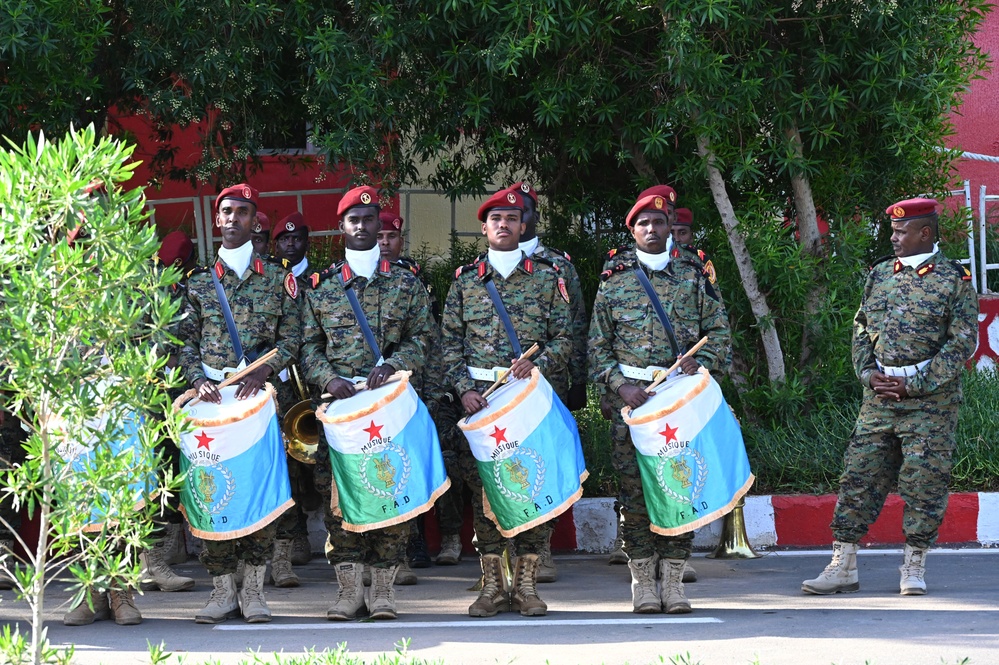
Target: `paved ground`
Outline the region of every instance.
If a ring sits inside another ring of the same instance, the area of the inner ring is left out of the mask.
[[[406,638],[415,657],[454,663],[671,663],[671,658],[689,653],[691,660],[677,663],[787,665],[834,663],[838,665],[999,664],[998,549],[932,553],[929,559],[929,596],[904,598],[898,594],[899,551],[865,551],[860,558],[861,592],[833,597],[804,596],[799,590],[801,580],[816,575],[829,560],[825,553],[774,553],[754,561],[715,561],[696,556],[694,562],[701,580],[686,587],[696,612],[685,617],[643,616],[631,614],[627,567],[608,567],[604,556],[575,555],[559,557],[560,581],[540,587],[551,611],[547,617],[530,619],[511,614],[473,620],[464,613],[475,594],[466,590],[477,578],[475,562],[418,571],[420,584],[396,590],[402,617],[394,622],[329,623],[323,619],[334,589],[329,567],[318,560],[299,570],[305,585],[295,590],[268,589],[268,601],[276,616],[274,623],[251,626],[235,620],[216,627],[194,625],[193,614],[206,601],[210,581],[196,560],[178,570],[198,578],[198,587],[189,593],[148,593],[137,601],[147,621],[136,627],[120,627],[108,622],[70,629],[58,622],[64,608],[56,607],[67,595],[57,588],[49,599],[50,637],[55,643],[76,643],[78,663],[145,663],[146,642],[162,642],[189,665],[209,659],[235,664],[247,649],[301,653],[304,648],[324,649],[345,642],[350,651],[373,658]],[[24,607],[11,603],[11,592],[0,592],[0,623],[23,617]]]

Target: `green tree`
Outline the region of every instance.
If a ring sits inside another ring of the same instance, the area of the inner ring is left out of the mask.
[[[30,641],[17,633],[0,635],[0,650],[9,662],[40,662],[51,655],[42,621],[45,588],[68,573],[78,582],[74,601],[84,596],[85,587],[138,586],[137,552],[148,539],[157,493],[177,487],[174,479],[157,477],[159,459],[154,447],[167,435],[175,439],[180,425],[165,390],[163,354],[156,349],[179,306],[168,297],[168,287],[179,278],[176,270],[159,271],[152,260],[158,247],[154,229],[144,223],[142,189],[123,191],[118,184],[128,179],[134,166],[128,164],[132,149],[110,138],[97,139],[93,125],[51,143],[43,135],[0,152],[0,271],[3,323],[0,327],[0,387],[9,407],[29,428],[26,463],[2,473],[2,497],[38,520],[39,539],[22,560],[11,553],[0,553],[0,569],[15,579],[17,593],[29,606]],[[133,445],[120,445],[130,437]]]

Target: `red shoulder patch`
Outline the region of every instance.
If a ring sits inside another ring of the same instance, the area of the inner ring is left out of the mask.
[[[678,249],[674,248],[671,253],[672,258],[677,258],[681,255]]]
[[[313,289],[317,288],[320,283],[321,279],[320,275],[317,271],[310,276],[310,281]]]
[[[297,299],[298,291],[298,283],[293,273],[289,272],[286,276],[284,283],[285,290],[292,299]]]
[[[379,271],[383,274],[389,274],[391,269],[390,265],[388,260],[384,258],[380,260],[379,267]]]
[[[341,276],[345,284],[352,279],[353,275],[348,263],[345,261],[342,266],[341,271]]]
[[[529,259],[525,259],[523,263],[525,271],[529,274],[533,274],[533,260]]]
[[[612,248],[614,249],[609,250],[608,255],[607,253],[608,258],[612,258],[618,253],[618,249],[616,248]]]
[[[484,277],[486,273],[486,261],[481,261],[478,265],[477,270],[477,274],[480,279]]]
[[[259,258],[255,258],[253,264],[253,271],[261,275],[265,274],[264,273],[264,265],[263,261]]]
[[[216,274],[219,279],[222,279],[225,273],[225,268],[221,260],[216,262],[214,269]]]
[[[904,267],[900,260],[896,259],[894,263],[893,273],[897,273],[901,271]]]
[[[567,304],[570,300],[565,281],[562,277],[559,277],[557,281],[558,281],[558,289],[561,296]]]

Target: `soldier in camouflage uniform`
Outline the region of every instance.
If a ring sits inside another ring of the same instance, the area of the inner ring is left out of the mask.
[[[802,582],[802,591],[813,594],[830,594],[860,590],[856,561],[858,543],[878,516],[888,493],[896,486],[904,502],[903,529],[906,540],[900,583],[901,595],[925,595],[925,558],[936,537],[946,509],[959,406],[962,400],[961,372],[976,347],[979,309],[970,274],[960,263],[948,260],[934,243],[937,229],[936,200],[914,199],[898,202],[885,211],[891,218],[894,257],[886,257],[871,269],[866,282],[862,302],[855,317],[852,355],[856,373],[864,388],[861,410],[846,453],[837,504],[831,526],[835,539],[831,564],[816,578]]]
[[[222,398],[215,383],[222,380],[226,372],[239,366],[245,359],[238,358],[228,331],[210,270],[221,280],[245,354],[255,356],[277,348],[275,358],[242,378],[235,396],[241,400],[251,397],[297,359],[301,338],[301,311],[298,302],[298,286],[293,274],[284,270],[277,260],[267,260],[253,252],[250,235],[256,212],[258,192],[248,185],[242,184],[223,190],[216,200],[216,225],[221,229],[223,244],[213,265],[196,270],[188,280],[186,318],[182,321],[178,334],[184,345],[179,354],[181,370],[203,400],[219,404]],[[267,622],[271,616],[263,595],[263,584],[267,557],[272,551],[276,524],[272,522],[257,532],[234,540],[205,542],[200,559],[213,576],[213,592],[206,606],[195,616],[198,623],[217,623],[241,613],[248,622]],[[240,560],[245,561],[245,573],[238,601],[235,586],[234,574]]]
[[[586,391],[587,373],[586,368],[588,319],[579,276],[568,254],[557,249],[544,246],[537,235],[537,227],[540,217],[537,206],[538,196],[533,187],[525,182],[518,182],[507,189],[521,192],[525,205],[523,219],[525,230],[519,243],[520,249],[530,258],[541,257],[558,266],[570,297],[572,352],[567,369],[567,376],[554,380],[548,377],[563,403],[573,412],[585,408],[587,399]],[[537,578],[538,583],[549,583],[557,581],[557,569],[552,557],[550,542],[557,518],[540,527],[546,530],[547,534],[544,546],[539,554],[539,570]]]
[[[652,534],[635,450],[620,410],[626,405],[636,409],[649,398],[638,382],[652,382],[654,370],[671,366],[675,359],[665,332],[634,270],[644,271],[670,319],[681,352],[693,346],[704,335],[709,341],[695,356],[684,358],[680,370],[691,375],[702,365],[712,371],[722,370],[730,361],[730,331],[724,306],[705,288],[706,279],[690,280],[688,271],[666,250],[670,231],[668,204],[675,196],[671,189],[666,197],[653,195],[638,199],[625,221],[637,243],[634,249],[624,254],[638,260],[619,263],[601,274],[602,283],[595,300],[589,335],[590,375],[604,389],[612,410],[613,462],[620,476],[620,503],[623,520],[620,529],[631,570],[634,611],[640,613],[690,613],[682,581],[684,565],[691,553],[693,533],[670,537]],[[656,589],[657,563],[662,586]]]
[[[380,387],[393,372],[408,370],[419,376],[434,332],[427,292],[416,276],[406,268],[381,259],[376,241],[380,224],[377,191],[370,187],[357,187],[345,193],[337,208],[346,243],[346,259],[311,277],[313,287],[307,292],[304,313],[304,339],[300,363],[309,383],[342,400],[355,395],[353,377],[365,377],[370,388]],[[392,585],[399,565],[404,560],[410,528],[408,522],[362,533],[344,531],[341,519],[333,514],[331,504],[332,480],[331,464],[324,432],[320,428],[320,452],[317,456],[316,482],[323,496],[325,519],[328,532],[326,556],[335,569],[339,588],[337,598],[326,614],[329,620],[350,620],[363,615],[366,609],[373,619],[394,619],[397,615]],[[347,286],[354,291],[385,362],[377,366],[379,359],[368,345],[346,295]],[[362,583],[363,565],[372,567],[372,589],[366,608]]]
[[[467,414],[474,414],[488,405],[481,394],[493,381],[493,368],[508,366],[513,361],[512,376],[525,379],[535,366],[554,383],[566,375],[565,366],[572,354],[570,296],[558,267],[546,258],[527,258],[517,245],[523,230],[522,215],[524,204],[522,193],[515,190],[501,190],[478,209],[483,232],[489,243],[489,251],[473,264],[459,268],[447,298],[442,325],[442,338],[446,383],[456,391]],[[507,594],[501,569],[501,555],[506,543],[494,524],[483,513],[482,483],[472,451],[465,442],[459,456],[463,479],[472,491],[474,525],[483,574],[483,586],[479,596],[469,609],[470,616],[492,616],[509,608],[528,616],[544,615],[548,609],[535,590],[539,555],[547,539],[546,531],[537,527],[512,538],[516,558],[513,594]],[[523,350],[537,342],[542,351],[533,360],[517,359],[510,339],[486,289],[488,279],[495,284]]]
[[[318,507],[320,499],[313,485],[313,465],[302,462],[288,454],[287,460],[292,496],[295,503],[277,522],[273,553],[271,559],[271,582],[278,588],[299,587],[300,581],[291,564],[306,564],[311,558],[311,548],[308,538],[306,510]],[[296,211],[281,219],[276,226],[273,233],[276,259],[280,260],[283,269],[291,271],[295,277],[300,292],[308,288],[310,271],[307,255],[309,243],[309,230],[301,213]],[[309,399],[299,393],[290,368],[282,372],[273,383],[276,389],[281,418],[302,399]],[[300,307],[304,302],[304,296],[296,299]]]
[[[708,281],[708,287],[713,291],[716,298],[723,303],[722,295],[718,286],[716,273],[713,263],[707,253],[693,245],[693,236],[692,232],[693,214],[691,210],[686,208],[677,208],[672,230],[672,236],[676,258],[684,257],[686,266],[692,271],[699,274],[692,274],[690,278],[696,280],[702,277]]]

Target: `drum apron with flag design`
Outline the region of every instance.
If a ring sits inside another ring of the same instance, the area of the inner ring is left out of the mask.
[[[254,396],[241,401],[235,398],[239,385],[221,387],[222,403],[217,405],[203,400],[184,407],[197,394],[193,389],[184,393],[174,402],[194,428],[180,437],[181,467],[186,476],[180,495],[182,509],[194,535],[207,540],[232,540],[254,533],[280,517],[293,504],[284,447],[277,414],[274,388],[269,383]]]
[[[749,489],[754,481],[739,424],[724,399],[720,387],[705,368],[694,375],[681,375],[664,383],[646,403],[632,411],[627,406],[621,411],[635,447],[652,532],[663,535],[680,535],[707,524],[730,512]]]
[[[409,382],[409,372],[401,372],[401,380],[385,384],[377,389],[360,391],[350,398],[321,405],[315,414],[323,426],[334,477],[332,507],[334,513],[342,515],[344,530],[361,533],[405,522],[429,510],[437,499],[450,487],[436,429],[427,409]]]
[[[582,483],[588,475],[575,420],[536,367],[529,378],[510,381],[488,397],[488,407],[459,422],[475,459],[483,485],[484,512],[496,524],[501,535],[511,537],[551,520],[565,511],[582,496]]]

